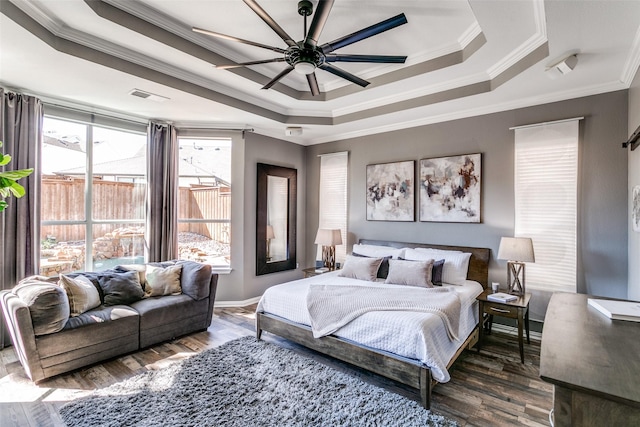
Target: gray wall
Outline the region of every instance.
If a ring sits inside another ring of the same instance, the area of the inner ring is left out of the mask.
[[[493,251],[489,274],[490,281],[506,282],[506,263],[495,259],[501,236],[513,235],[514,220],[513,173],[513,133],[509,127],[582,116],[580,150],[578,292],[603,296],[627,297],[627,154],[619,145],[627,136],[627,90],[425,126],[307,147],[305,165],[307,180],[306,218],[307,254],[305,265],[313,265],[315,254],[313,241],[318,222],[319,160],[317,155],[338,151],[349,151],[349,246],[361,238],[488,247]],[[365,171],[368,164],[463,154],[482,153],[482,224],[377,222],[365,220]],[[549,295],[535,292],[531,307],[531,319],[543,319]]]
[[[633,230],[629,219],[629,249],[628,253],[629,265],[628,298],[633,300],[640,301],[640,263],[635,261],[640,260],[640,233]],[[636,129],[640,126],[640,71],[638,71],[629,90],[628,103],[629,101],[628,122],[628,135],[631,136]],[[640,184],[640,148],[633,151],[629,151],[628,162],[628,175],[629,207],[628,212],[631,212],[632,195],[633,187]]]
[[[306,229],[304,207],[306,183],[304,169],[305,159],[304,155],[305,147],[285,141],[247,132],[244,141],[234,145],[234,152],[232,170],[234,196],[241,193],[242,197],[233,197],[232,216],[232,273],[220,276],[216,300],[220,304],[235,305],[259,296],[271,285],[302,278],[300,269],[260,276],[256,276],[256,240],[257,162],[298,169],[297,218],[297,252],[299,262],[305,259],[305,234],[301,231]]]

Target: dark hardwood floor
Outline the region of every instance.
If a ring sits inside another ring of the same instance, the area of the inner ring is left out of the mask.
[[[487,336],[481,352],[465,351],[450,370],[452,380],[445,384],[438,384],[433,391],[432,411],[456,420],[462,426],[548,426],[548,412],[552,405],[552,387],[539,379],[540,340],[532,336],[531,344],[525,346],[525,364],[520,364],[517,337],[507,328],[502,330],[494,326],[493,333]],[[64,426],[57,409],[68,401],[85,395],[95,388],[101,388],[149,369],[159,369],[177,360],[242,336],[255,335],[254,316],[255,304],[249,307],[216,309],[211,327],[206,331],[187,336],[103,363],[53,378],[36,386],[28,380],[11,347],[0,351],[0,427],[17,426]],[[265,332],[262,338],[291,349],[369,382],[417,401],[420,397],[415,390],[317,353]]]

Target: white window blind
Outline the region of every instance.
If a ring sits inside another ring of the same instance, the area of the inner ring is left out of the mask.
[[[348,152],[338,152],[320,156],[319,220],[319,228],[334,229],[340,229],[343,244],[336,247],[336,262],[343,264],[346,258],[347,231],[348,173]],[[322,258],[322,251],[319,244],[316,260]]]
[[[536,263],[528,263],[526,267],[526,287],[530,289],[576,292],[577,250],[577,195],[579,119],[524,127],[515,129],[515,237],[532,237]]]

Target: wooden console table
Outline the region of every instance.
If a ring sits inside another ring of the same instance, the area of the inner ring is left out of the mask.
[[[554,293],[549,303],[543,329],[540,362],[540,377],[554,385],[554,402],[553,415],[555,427],[574,426],[640,426],[640,349],[640,323],[627,321],[611,320],[589,305],[587,299],[591,296],[580,294]]]

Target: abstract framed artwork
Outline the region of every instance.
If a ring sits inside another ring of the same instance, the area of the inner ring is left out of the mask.
[[[640,185],[633,186],[632,195],[632,227],[635,232],[640,232]]]
[[[414,200],[415,184],[415,161],[403,161],[401,162],[367,165],[366,172],[366,219],[374,221],[415,221],[415,204]]]
[[[481,208],[481,153],[464,155],[425,159],[420,160],[420,174],[419,178],[420,192],[420,221],[431,222],[450,222],[479,223]]]

